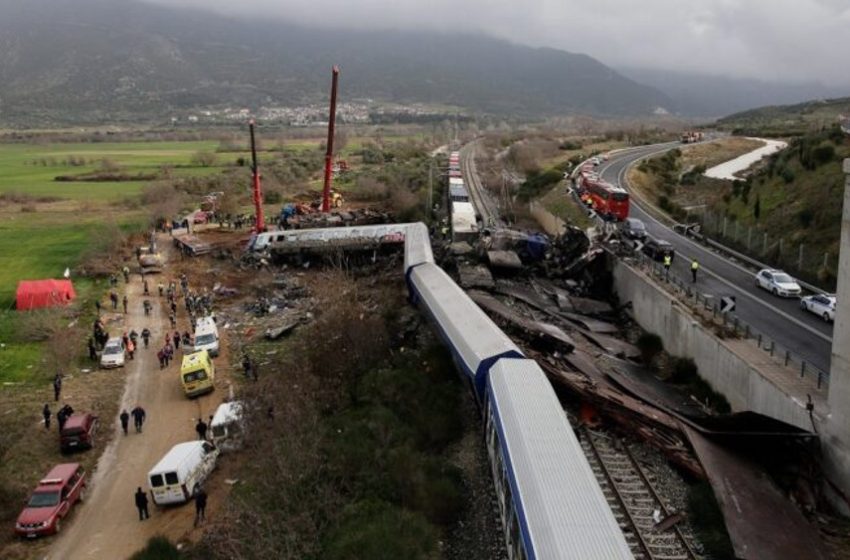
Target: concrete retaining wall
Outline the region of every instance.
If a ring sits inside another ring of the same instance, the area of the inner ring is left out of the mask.
[[[665,350],[674,355],[693,359],[699,370],[699,374],[716,390],[726,397],[734,411],[751,410],[808,430],[813,428],[804,404],[793,398],[760,374],[758,370],[736,351],[735,347],[743,342],[731,340],[722,340],[702,325],[686,307],[641,272],[616,259],[613,266],[614,289],[622,303],[632,302],[634,319],[646,331],[656,334],[662,338]]]

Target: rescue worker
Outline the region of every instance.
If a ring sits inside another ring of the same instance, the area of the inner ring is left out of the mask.
[[[148,510],[148,498],[145,492],[142,491],[141,487],[138,487],[136,492],[134,496],[135,498],[135,504],[138,510],[139,514],[140,522],[150,517]]]
[[[699,268],[699,263],[694,259],[691,264],[692,281],[695,283],[697,282],[697,275]]]
[[[96,300],[95,304],[97,312],[97,314],[99,317],[101,313],[101,309],[102,305],[99,299],[97,300]]]
[[[166,363],[164,350],[160,349],[157,353],[157,357],[159,361],[160,367],[161,370],[165,368],[166,367]]]
[[[134,360],[135,344],[132,339],[128,342],[126,349],[130,360]]]
[[[128,267],[124,266],[122,270],[123,278],[124,276],[125,283],[129,283],[129,279],[130,271]]]
[[[145,420],[146,414],[144,410],[141,406],[137,405],[131,412],[134,420],[134,425],[137,433],[141,433],[143,424]]]
[[[149,287],[147,279],[144,279],[143,282],[143,291],[144,295],[149,295]]]
[[[663,258],[663,265],[665,272],[665,279],[669,280],[669,274],[670,268],[672,264],[672,258],[670,254],[666,253]]]
[[[147,317],[149,315],[152,308],[152,304],[149,300],[145,299],[143,302],[144,313]]]
[[[126,409],[123,409],[119,416],[120,421],[123,432],[125,436],[128,435],[128,431],[129,419],[130,416]]]
[[[147,349],[149,345],[149,340],[151,336],[151,332],[146,326],[142,331],[141,335],[144,343],[144,347]]]
[[[160,297],[162,297],[164,293],[164,286],[161,281],[157,286],[158,288],[158,292]]]
[[[54,401],[58,401],[60,396],[62,385],[62,378],[61,373],[57,372],[54,378],[53,382],[54,396]]]
[[[51,417],[52,414],[50,410],[49,405],[45,402],[42,412],[44,420],[45,428],[47,430],[49,430]]]
[[[123,304],[123,308],[124,314],[127,314],[128,310],[128,299],[127,295],[124,295],[123,298],[122,302]]]
[[[173,342],[175,349],[175,350],[179,350],[180,345],[181,341],[181,337],[179,331],[175,330],[172,337]]]
[[[206,436],[208,425],[202,420],[204,419],[199,418],[195,428],[200,440],[206,440]]]
[[[95,343],[93,337],[90,336],[88,339],[88,344],[89,358],[93,361],[97,361],[97,355]]]
[[[196,515],[194,525],[197,526],[201,522],[205,521],[205,510],[207,503],[207,494],[203,488],[199,486],[195,496]]]
[[[110,291],[110,302],[111,300],[113,310],[117,310],[118,302],[118,296],[116,292],[112,291],[111,293]]]

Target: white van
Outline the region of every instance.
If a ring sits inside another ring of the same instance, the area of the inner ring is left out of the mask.
[[[185,503],[193,497],[197,489],[204,481],[213,469],[220,451],[212,443],[203,441],[192,441],[175,445],[156,465],[148,474],[148,482],[154,504],[160,505]]]
[[[212,434],[212,439],[215,445],[223,451],[231,451],[241,448],[245,429],[243,411],[243,404],[238,401],[222,403],[217,409],[214,415],[210,426]]]
[[[216,324],[212,317],[207,316],[201,318],[197,321],[194,334],[192,352],[196,352],[204,350],[208,351],[211,357],[216,357],[219,353],[219,335]]]

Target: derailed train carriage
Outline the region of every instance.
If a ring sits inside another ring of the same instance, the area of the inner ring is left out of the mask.
[[[458,368],[472,390],[485,416],[487,446],[510,560],[549,559],[617,560],[633,558],[624,536],[614,517],[550,383],[536,362],[526,359],[519,348],[501,330],[434,261],[424,224],[413,224],[408,230],[405,247],[405,275],[412,302],[419,305],[430,318],[449,349]]]

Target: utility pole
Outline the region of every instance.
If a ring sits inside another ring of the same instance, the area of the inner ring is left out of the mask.
[[[428,191],[428,196],[427,203],[426,216],[430,218],[433,212],[433,157],[429,159]]]
[[[338,66],[333,66],[332,73],[332,85],[330,103],[327,144],[325,163],[324,181],[322,201],[322,212],[326,213],[330,211],[330,193],[332,180],[333,150],[335,126],[336,105],[339,70]]]
[[[260,175],[258,165],[255,135],[255,122],[252,118],[249,123],[252,163],[252,183],[253,199],[255,207],[255,233],[261,233],[266,231],[263,212],[263,204]]]

